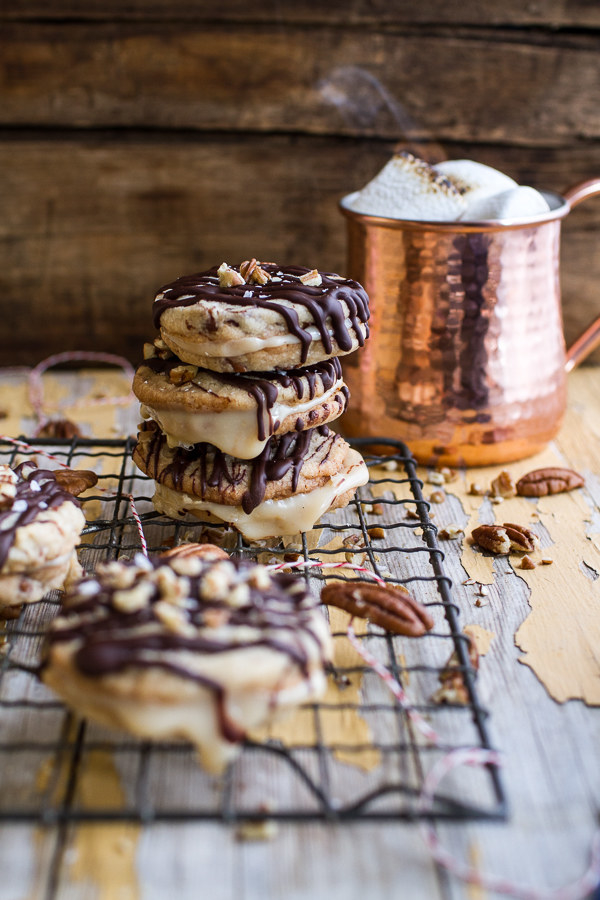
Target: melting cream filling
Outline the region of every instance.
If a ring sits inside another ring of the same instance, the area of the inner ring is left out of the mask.
[[[187,447],[200,442],[208,442],[223,452],[242,459],[253,459],[261,453],[270,435],[269,411],[264,411],[264,430],[267,438],[259,440],[257,410],[233,410],[221,412],[196,410],[192,411],[185,411],[177,409],[158,409],[142,404],[140,410],[142,417],[154,419],[165,436],[169,447]],[[344,385],[341,378],[332,388],[320,396],[308,401],[290,406],[282,403],[275,403],[271,412],[272,423],[281,422],[290,415],[301,415],[326,402]]]
[[[278,336],[264,337],[249,336],[222,342],[185,340],[178,335],[173,336],[173,342],[177,344],[178,351],[188,351],[196,355],[211,357],[233,357],[281,346],[300,343],[300,338],[292,334],[287,334]],[[321,337],[320,332],[313,326],[308,326],[303,329],[308,332],[314,341],[319,341]],[[352,322],[346,318],[344,324],[349,333],[353,333]],[[333,331],[328,329],[330,336],[334,337]]]
[[[307,493],[295,494],[287,498],[264,501],[249,514],[245,513],[241,506],[233,506],[202,500],[192,495],[157,484],[153,502],[158,511],[177,519],[188,513],[201,517],[207,513],[220,521],[232,524],[247,540],[259,540],[270,537],[278,537],[310,530],[339,496],[368,482],[368,468],[357,450],[348,449],[342,470],[331,477],[328,483]]]

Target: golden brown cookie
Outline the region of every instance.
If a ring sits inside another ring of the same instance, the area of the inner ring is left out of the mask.
[[[335,358],[302,369],[261,373],[233,374],[218,373],[181,362],[160,340],[144,346],[147,358],[137,369],[132,389],[140,401],[142,415],[157,422],[171,446],[189,447],[198,442],[209,442],[225,453],[244,459],[254,458],[261,453],[269,437],[316,427],[338,418],[345,410],[349,393],[343,380],[340,362]]]
[[[300,578],[270,571],[247,560],[223,560],[217,547],[216,554],[162,556],[149,561],[139,553],[134,560],[111,562],[98,566],[95,576],[76,583],[65,597],[64,613],[51,624],[41,674],[42,680],[80,714],[148,739],[188,739],[197,746],[203,765],[217,772],[236,754],[247,730],[268,724],[284,710],[318,697],[325,689],[324,664],[332,654],[328,624]]]
[[[308,365],[353,351],[362,346],[368,334],[369,307],[367,294],[358,282],[330,273],[320,272],[297,266],[260,265],[263,276],[256,280],[256,269],[244,264],[233,268],[224,264],[201,273],[180,278],[162,288],[154,300],[154,320],[163,340],[181,360],[211,370],[223,372],[268,371],[278,368],[287,369]]]
[[[39,601],[50,589],[61,588],[66,580],[81,575],[82,570],[78,563],[75,549],[86,521],[79,505],[71,492],[58,482],[53,471],[38,468],[36,464],[28,461],[12,469],[7,466],[0,466],[0,616],[9,616],[17,613],[22,604]]]
[[[292,534],[310,529],[325,511],[348,504],[357,487],[368,481],[367,468],[361,456],[327,426],[271,438],[260,455],[255,460],[240,460],[223,453],[209,444],[197,444],[190,450],[169,447],[166,439],[153,421],[141,424],[133,458],[138,467],[158,483],[153,503],[159,511],[178,519],[188,514],[230,523],[250,540]]]

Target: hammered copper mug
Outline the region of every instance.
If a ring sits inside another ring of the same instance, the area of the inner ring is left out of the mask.
[[[559,429],[566,407],[566,374],[600,343],[599,317],[566,353],[560,304],[559,251],[561,220],[583,199],[600,194],[600,178],[571,187],[563,196],[543,191],[551,212],[528,219],[479,223],[406,221],[359,214],[347,207],[351,194],[339,204],[348,224],[348,274],[364,285],[372,303],[371,336],[360,352],[348,357],[343,369],[353,400],[341,424],[351,436],[383,436],[406,441],[419,463],[437,465],[490,465],[523,458],[542,450]]]

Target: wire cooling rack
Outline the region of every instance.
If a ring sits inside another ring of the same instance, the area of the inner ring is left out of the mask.
[[[420,638],[394,637],[372,625],[359,638],[408,692],[413,707],[433,726],[443,742],[433,747],[418,732],[382,680],[351,650],[344,631],[333,631],[340,650],[330,674],[331,688],[319,704],[308,704],[296,714],[294,731],[246,742],[241,755],[221,777],[209,776],[198,765],[189,744],[140,741],[81,720],[67,710],[35,676],[47,624],[61,609],[58,591],[5,624],[0,665],[0,820],[57,823],[73,821],[161,821],[216,820],[235,822],[268,819],[340,821],[410,819],[419,817],[418,801],[425,775],[442,755],[458,747],[490,747],[485,710],[480,703],[452,589],[414,461],[403,444],[385,440],[352,442],[362,450],[373,477],[346,509],[328,513],[314,531],[285,546],[247,545],[237,533],[205,521],[176,522],[158,515],[151,505],[152,484],[130,461],[133,441],[78,439],[69,441],[35,439],[30,450],[0,441],[0,462],[11,464],[38,453],[49,453],[70,466],[95,469],[105,493],[93,493],[83,501],[88,523],[79,552],[82,565],[91,572],[98,561],[132,555],[141,546],[128,497],[134,498],[151,554],[187,540],[209,540],[224,545],[231,553],[273,562],[315,559],[358,562],[392,583],[406,585],[435,617],[435,630]],[[436,795],[429,815],[439,819],[503,819],[506,814],[505,792],[496,768],[485,767],[465,772],[454,771]],[[452,652],[469,695],[467,704],[440,703],[432,700]],[[361,574],[311,568],[302,573],[315,593],[325,577],[360,579]],[[90,780],[98,771],[118,781],[118,791],[90,791]]]

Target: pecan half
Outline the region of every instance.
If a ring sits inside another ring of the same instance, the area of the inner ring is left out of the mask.
[[[523,496],[541,497],[549,495],[569,491],[584,486],[584,481],[583,477],[571,469],[555,467],[548,467],[531,471],[522,477],[517,483],[516,487],[518,495]]]
[[[221,548],[211,544],[189,543],[185,543],[169,549],[161,553],[161,557],[171,559],[176,558],[180,559],[185,558],[195,558],[204,559],[209,561],[225,559],[229,559],[228,554]]]
[[[512,523],[505,523],[501,525],[482,525],[473,530],[472,539],[480,546],[497,555],[503,555],[508,553],[512,550],[522,552],[531,552],[539,545],[539,539],[533,531],[523,526]]]
[[[37,433],[37,437],[64,439],[70,439],[81,436],[81,432],[78,426],[68,419],[56,419],[47,421],[44,425]]]
[[[497,525],[481,525],[474,529],[471,535],[473,541],[483,548],[488,550],[493,553],[499,555],[509,553],[511,548],[511,542],[504,527]]]
[[[433,628],[434,622],[427,610],[404,589],[396,586],[382,586],[374,584],[350,582],[332,582],[323,588],[321,596],[322,602],[342,609],[354,616],[369,619],[372,623],[380,626],[392,633],[416,637],[424,634]]]
[[[69,468],[56,470],[54,474],[56,482],[65,490],[74,496],[77,496],[97,484],[98,480],[96,473],[90,470],[74,470]]]
[[[536,533],[524,526],[513,523],[504,523],[503,528],[505,529],[511,543],[511,549],[523,552],[532,552],[539,544],[539,539]]]

